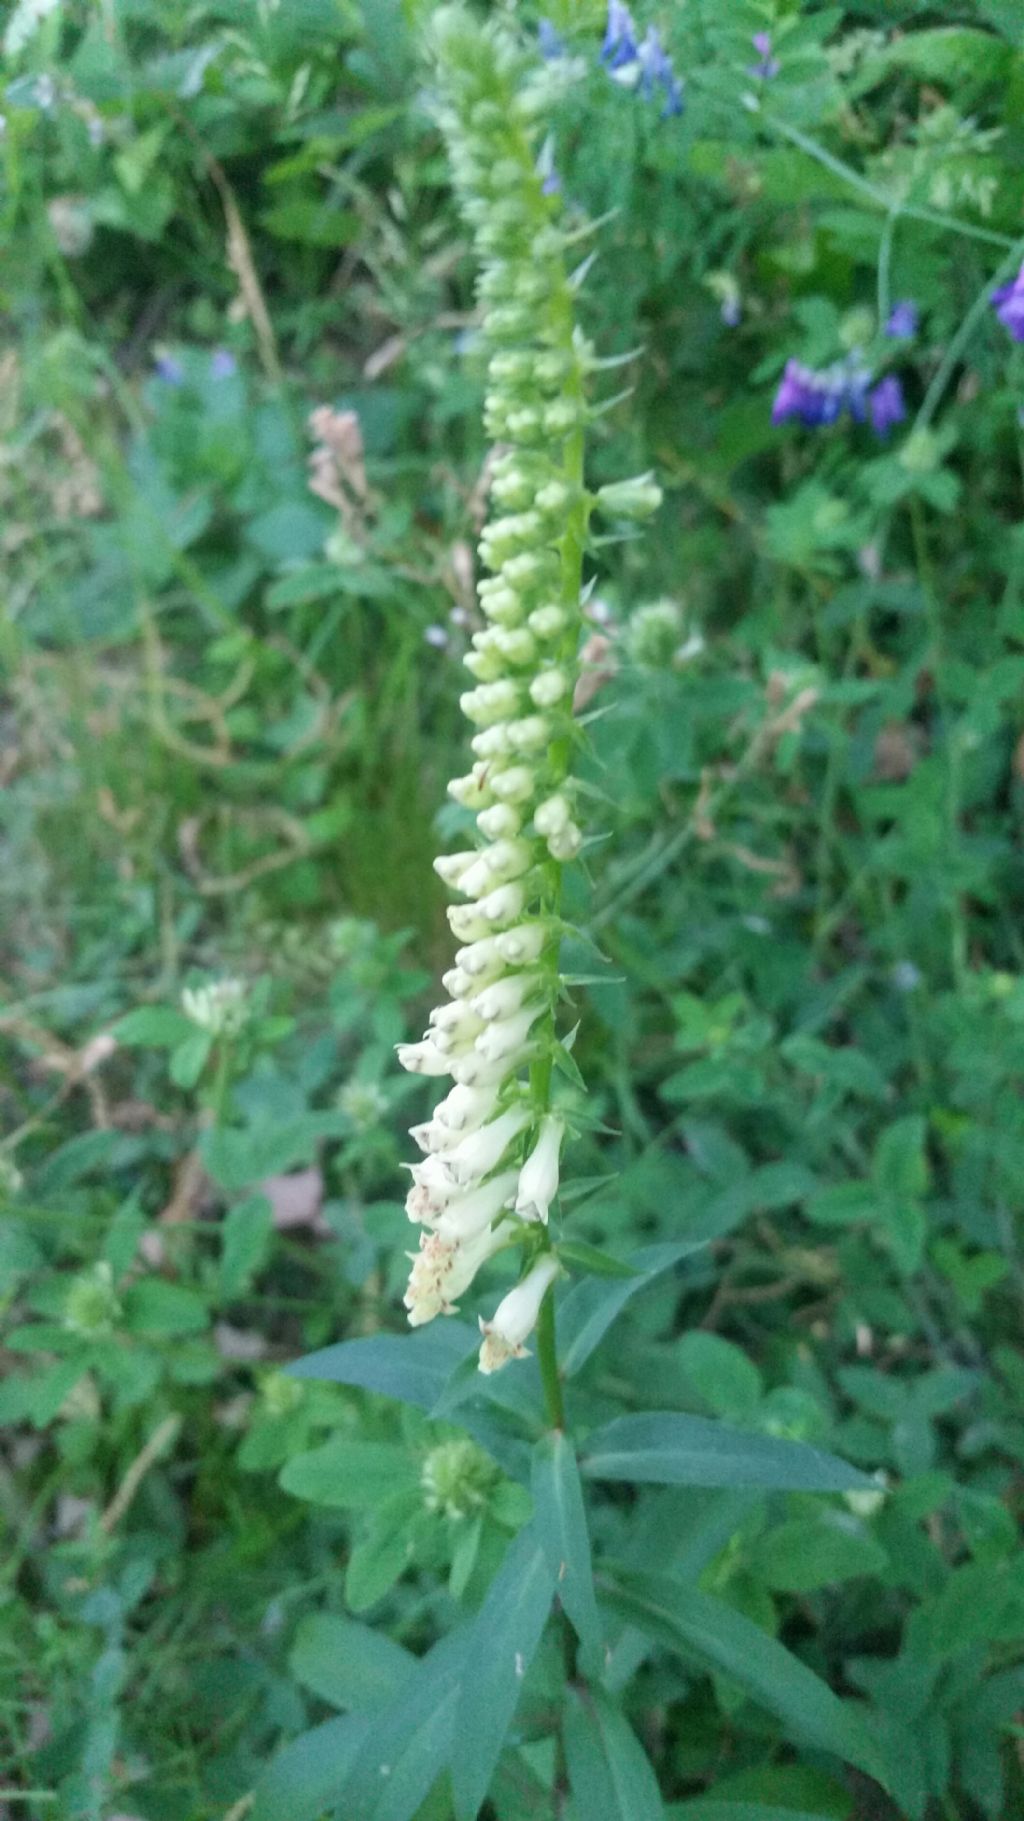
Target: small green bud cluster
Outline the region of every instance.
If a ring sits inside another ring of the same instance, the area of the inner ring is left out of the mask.
[[[437,1444],[425,1458],[419,1480],[427,1512],[458,1520],[474,1515],[484,1506],[499,1477],[499,1470],[475,1443],[467,1439],[455,1439]]]

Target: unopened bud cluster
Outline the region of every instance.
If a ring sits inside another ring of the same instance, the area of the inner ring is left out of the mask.
[[[558,227],[559,198],[541,142],[552,89],[572,72],[531,63],[504,29],[481,25],[454,5],[435,15],[433,37],[440,96],[438,109],[464,216],[472,230],[480,266],[478,288],[489,361],[484,427],[499,446],[491,467],[492,513],[480,540],[482,620],[465,662],[474,681],[460,701],[473,730],[471,770],[448,785],[452,798],[476,815],[477,843],[437,859],[436,870],[458,899],[447,914],[459,950],[444,982],[449,998],[432,1012],[424,1039],[398,1050],[404,1068],[454,1083],[429,1120],[412,1131],[423,1158],[413,1166],[406,1211],[424,1228],[405,1299],[414,1326],[453,1310],[483,1262],[506,1245],[523,1242],[528,1271],[483,1329],[480,1367],[489,1372],[521,1354],[558,1267],[545,1228],[558,1185],[563,1124],[551,1111],[562,869],[583,846],[571,766],[577,739],[572,712],[581,630],[581,564],[592,498],[583,487],[584,380],[593,358],[573,324],[573,286],[566,264],[567,235]],[[612,492],[609,508],[624,515],[648,509],[653,486],[646,478]]]

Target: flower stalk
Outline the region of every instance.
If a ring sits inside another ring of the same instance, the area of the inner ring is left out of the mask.
[[[568,57],[536,64],[501,25],[481,25],[460,6],[445,6],[431,26],[439,119],[462,211],[476,244],[482,334],[489,354],[485,425],[496,446],[491,465],[491,511],[481,537],[480,624],[465,662],[474,682],[460,700],[471,730],[472,768],[448,786],[453,799],[476,817],[477,843],[438,858],[436,870],[456,899],[447,915],[459,948],[443,983],[451,997],[432,1012],[422,1041],[398,1047],[402,1067],[456,1084],[412,1135],[420,1151],[406,1205],[410,1218],[423,1228],[404,1302],[413,1326],[453,1310],[479,1267],[499,1250],[520,1248],[521,1279],[482,1328],[481,1369],[488,1373],[527,1353],[526,1340],[536,1328],[549,1417],[562,1424],[551,1294],[560,1268],[547,1221],[557,1194],[565,1125],[552,1106],[558,1037],[563,876],[582,848],[572,764],[581,738],[572,714],[582,638],[583,564],[591,512],[597,504],[622,516],[650,511],[660,495],[648,475],[621,485],[602,503],[585,489],[586,381],[597,361],[575,324],[574,293],[547,122],[552,102],[577,70]]]

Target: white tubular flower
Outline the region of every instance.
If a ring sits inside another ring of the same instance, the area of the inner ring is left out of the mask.
[[[538,960],[551,934],[549,927],[543,923],[535,922],[522,924],[504,932],[495,938],[495,946],[501,959],[512,966],[528,966]]]
[[[535,859],[534,850],[526,840],[502,839],[495,842],[483,851],[482,857],[490,875],[492,886],[518,879],[529,870]]]
[[[499,802],[477,816],[477,825],[482,835],[490,842],[513,837],[520,831],[522,818],[513,805]]]
[[[489,1118],[497,1102],[497,1088],[476,1088],[456,1084],[450,1091],[446,1098],[439,1103],[434,1112],[434,1120],[449,1128],[456,1135],[474,1130]]]
[[[558,1190],[560,1152],[565,1130],[563,1122],[548,1115],[542,1122],[538,1140],[523,1166],[519,1176],[515,1202],[515,1212],[522,1220],[548,1222],[550,1205]]]
[[[400,1066],[409,1072],[432,1076],[440,1076],[450,1073],[450,1064],[448,1059],[429,1039],[416,1043],[404,1043],[396,1046],[396,1052]]]
[[[570,822],[565,828],[549,838],[547,844],[549,852],[554,859],[562,863],[566,863],[576,859],[582,847],[583,838],[581,831],[575,823]]]
[[[530,995],[541,990],[543,986],[542,978],[536,973],[522,973],[497,980],[488,986],[471,1001],[472,1008],[480,1018],[487,1022],[506,1018],[519,1009]]]
[[[455,960],[458,967],[481,983],[486,978],[493,977],[502,971],[503,958],[498,948],[497,938],[489,936],[483,939],[475,941],[457,950]]]
[[[414,1182],[405,1202],[411,1219],[430,1222],[439,1215],[456,1194],[459,1186],[454,1179],[443,1156],[438,1154],[429,1154],[420,1162],[402,1166],[409,1170]]]
[[[443,1033],[454,1039],[462,1037],[474,1038],[480,1031],[480,1015],[458,999],[433,1009],[429,1015],[430,1030],[424,1035],[440,1048],[439,1034]]]
[[[437,1119],[436,1114],[433,1119],[410,1128],[410,1135],[422,1153],[429,1155],[434,1155],[450,1150],[460,1142],[460,1134],[452,1130]]]
[[[488,1175],[502,1159],[508,1147],[530,1121],[529,1109],[520,1104],[509,1108],[495,1119],[463,1138],[456,1148],[445,1154],[445,1162],[458,1185],[467,1185]]]
[[[534,1053],[534,1047],[525,1043],[519,1052],[505,1056],[497,1060],[488,1060],[475,1049],[451,1060],[450,1074],[457,1084],[480,1088],[501,1085],[515,1073]]]
[[[507,1018],[486,1025],[475,1041],[475,1052],[487,1062],[497,1062],[520,1051],[525,1043],[532,1026],[546,1008],[545,1002],[541,1000],[521,1008],[518,1012]]]
[[[444,883],[453,889],[457,889],[464,874],[474,863],[477,857],[476,852],[471,850],[436,857],[433,862],[434,869]]]
[[[480,1370],[486,1374],[499,1370],[512,1359],[523,1357],[528,1353],[524,1343],[536,1326],[542,1301],[559,1271],[558,1260],[549,1253],[538,1259],[524,1280],[505,1296],[489,1322],[480,1319],[480,1329],[483,1336],[479,1360]]]
[[[473,1238],[499,1217],[510,1204],[515,1191],[516,1172],[511,1170],[492,1177],[484,1183],[459,1193],[449,1202],[437,1222],[438,1229],[448,1238],[463,1240]]]
[[[463,888],[475,897],[479,898],[493,888],[497,882],[492,876],[484,853],[478,853],[473,865],[464,876]]]
[[[496,925],[513,924],[522,914],[525,903],[525,890],[519,882],[511,882],[498,887],[481,900],[476,907],[483,922],[483,929]]]
[[[485,1261],[505,1244],[505,1235],[485,1229],[466,1244],[431,1231],[421,1237],[419,1254],[410,1254],[413,1266],[404,1300],[410,1325],[415,1327],[430,1321],[440,1314],[456,1313],[456,1297],[462,1296]]]
[[[559,793],[547,799],[538,805],[534,813],[534,824],[537,834],[545,838],[561,834],[571,821],[571,807],[567,798]]]
[[[442,978],[442,984],[453,999],[464,998],[469,994],[478,990],[479,983],[462,968],[456,966],[446,971]]]

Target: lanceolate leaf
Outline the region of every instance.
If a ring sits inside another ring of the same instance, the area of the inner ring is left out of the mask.
[[[873,1479],[833,1456],[804,1444],[734,1428],[721,1421],[676,1412],[656,1412],[619,1417],[590,1437],[582,1466],[583,1473],[597,1479],[699,1486],[835,1492],[873,1488]]]
[[[830,1821],[830,1817],[817,1813],[753,1801],[734,1801],[701,1797],[673,1805],[666,1811],[667,1821]]]
[[[665,1812],[653,1770],[631,1728],[615,1704],[600,1689],[569,1693],[564,1722],[564,1737],[570,1784],[576,1813],[582,1818],[604,1821],[662,1821]]]
[[[466,1323],[448,1320],[438,1321],[405,1335],[378,1334],[333,1345],[294,1362],[286,1369],[292,1376],[325,1380],[358,1387],[385,1395],[428,1411],[439,1399],[451,1374],[465,1356],[479,1344],[479,1335]]]
[[[421,1661],[386,1708],[372,1718],[363,1746],[344,1785],[337,1812],[360,1821],[412,1821],[452,1755],[456,1709],[467,1641],[465,1627],[444,1637]],[[291,1821],[291,1810],[284,1804],[273,1821]]]
[[[830,1688],[797,1657],[726,1603],[666,1575],[638,1574],[622,1578],[607,1591],[610,1605],[655,1640],[687,1659],[733,1679],[758,1703],[778,1716],[795,1738],[833,1753],[883,1782],[886,1774],[865,1722],[855,1710],[843,1704]]]
[[[530,1523],[513,1540],[472,1627],[465,1656],[456,1722],[457,1747],[451,1769],[457,1821],[474,1821],[487,1792],[519,1699],[523,1681],[543,1633],[557,1579],[534,1523]]]
[[[631,1254],[626,1261],[634,1275],[623,1279],[588,1278],[574,1286],[561,1304],[558,1317],[561,1367],[565,1376],[571,1376],[581,1369],[627,1302],[640,1290],[662,1272],[697,1251],[705,1249],[706,1240],[647,1246]]]
[[[280,1821],[285,1813],[291,1821],[315,1821],[337,1800],[354,1761],[368,1735],[370,1723],[364,1715],[346,1715],[326,1721],[290,1741],[271,1762],[257,1784],[250,1821]]]
[[[560,1600],[586,1650],[596,1656],[601,1644],[600,1622],[593,1585],[592,1561],[585,1509],[575,1454],[564,1433],[555,1432],[541,1440],[534,1453],[532,1485],[536,1528],[555,1579]]]

